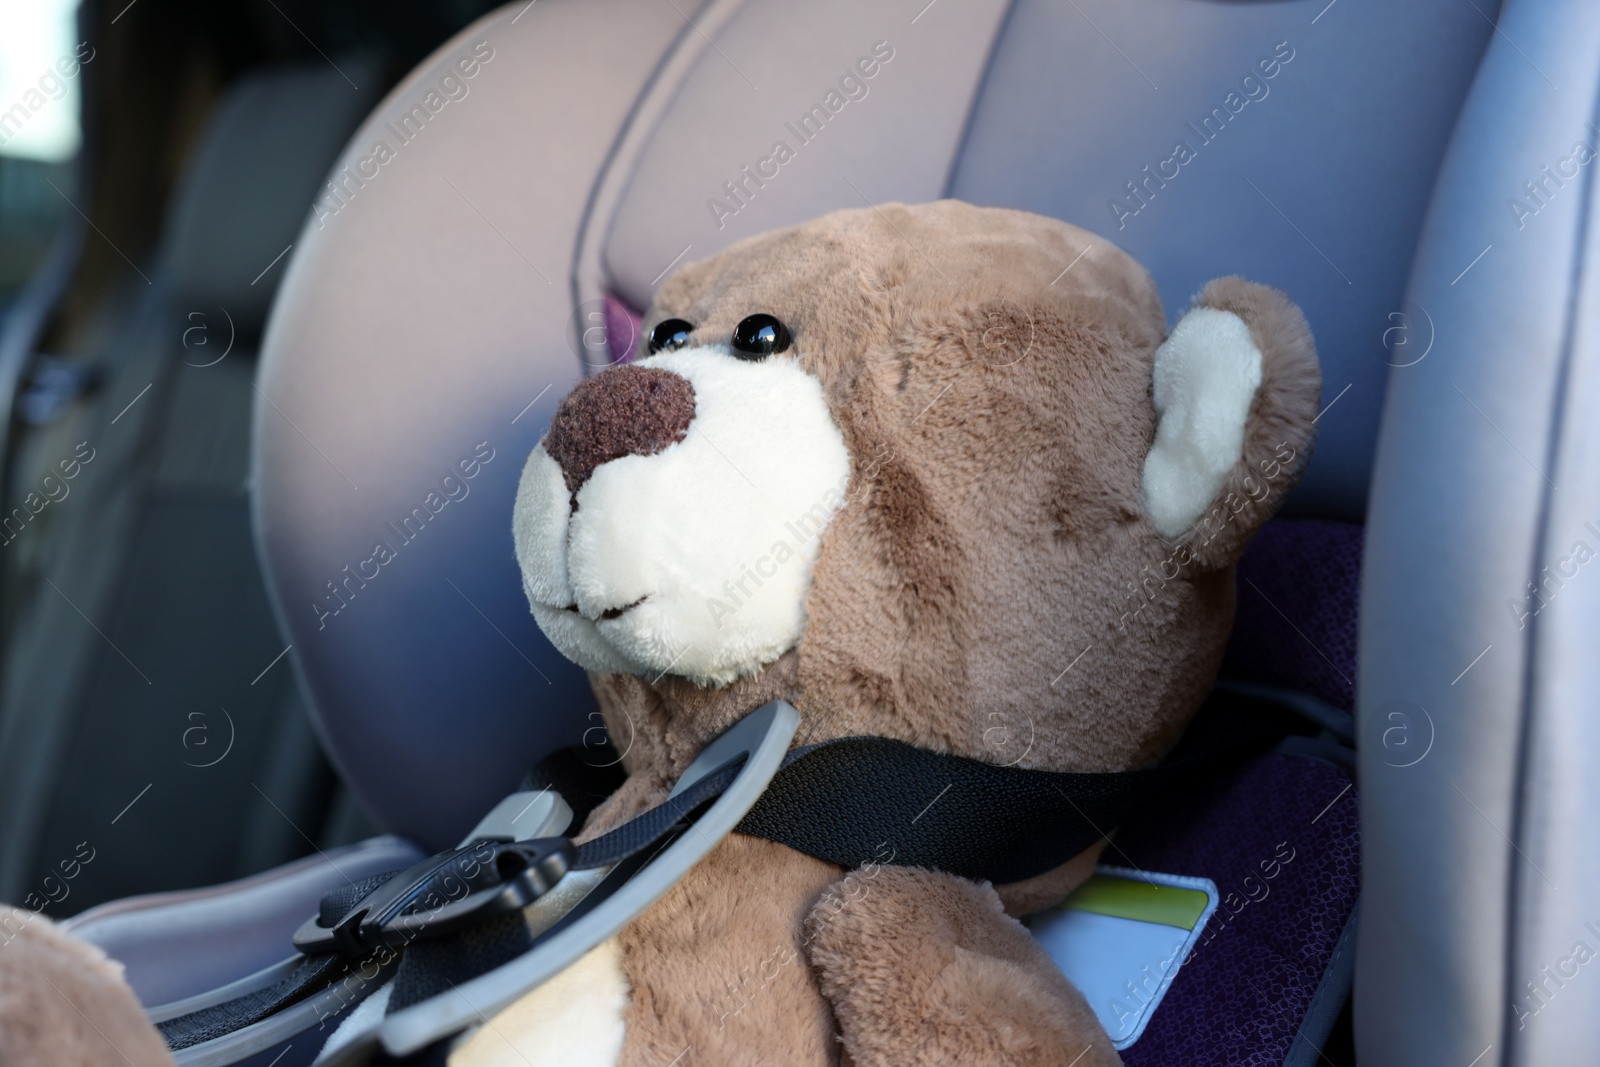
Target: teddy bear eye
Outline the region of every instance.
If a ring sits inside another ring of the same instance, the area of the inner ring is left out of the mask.
[[[789,331],[780,320],[770,314],[759,313],[748,316],[737,324],[732,337],[732,346],[737,357],[748,360],[758,360],[770,355],[783,352],[790,346],[791,338]]]
[[[664,350],[677,350],[688,344],[690,334],[694,328],[692,324],[683,319],[672,318],[661,321],[652,329],[648,342],[648,352],[652,354]]]

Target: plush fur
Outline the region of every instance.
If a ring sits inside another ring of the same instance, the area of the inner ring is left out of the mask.
[[[849,454],[817,380],[791,359],[743,360],[722,343],[668,350],[585,381],[563,402],[550,432],[529,458],[517,499],[516,544],[535,618],[560,651],[590,671],[622,671],[655,678],[670,673],[700,684],[724,684],[766,666],[794,645],[805,626],[804,601],[828,516],[848,491]],[[637,427],[605,406],[606,398],[615,394],[625,412],[635,404],[643,379],[659,400]],[[549,467],[561,466],[563,493]]]
[[[811,958],[821,978],[821,991],[834,1007],[855,1067],[913,1064],[1013,1064],[1034,1067],[1104,1067],[1119,1062],[1109,1040],[1081,995],[1041,951],[1021,924],[1007,915],[992,888],[935,872],[889,867],[881,871],[855,871],[827,890],[807,920]]]
[[[666,750],[668,777],[763,696],[786,696],[802,710],[804,739],[869,732],[959,754],[992,757],[995,724],[1035,737],[1020,766],[1103,771],[1151,761],[1171,743],[1211,682],[1231,621],[1233,590],[1228,565],[1294,482],[1304,464],[1320,385],[1308,331],[1297,310],[1280,294],[1230,278],[1210,285],[1196,302],[1241,314],[1263,355],[1262,377],[1240,457],[1208,515],[1217,521],[1168,542],[1148,523],[1142,498],[1142,464],[1156,431],[1150,375],[1166,322],[1148,275],[1120,250],[1074,227],[1028,214],[943,202],[837,213],[804,226],[752,239],[668,279],[646,323],[677,316],[697,324],[696,336],[722,337],[754,309],[778,315],[796,336],[794,358],[820,380],[853,459],[849,500],[826,531],[807,601],[808,623],[794,662],[721,689],[705,689],[681,678],[606,677],[597,687],[618,737],[645,734]],[[629,766],[655,760],[651,745]]]
[[[1147,273],[1120,250],[1072,226],[1023,213],[944,202],[844,212],[739,243],[715,258],[683,268],[664,285],[644,325],[679,317],[695,325],[692,344],[724,344],[741,318],[760,311],[778,316],[795,337],[789,358],[818,380],[850,454],[849,493],[826,529],[805,600],[806,627],[792,649],[768,666],[713,687],[682,677],[613,673],[592,676],[613,737],[629,740],[629,782],[589,822],[591,836],[656,802],[702,746],[752,707],[781,696],[802,712],[801,742],[872,733],[998,763],[1061,770],[1117,770],[1152,764],[1172,744],[1210,685],[1232,621],[1234,559],[1295,482],[1307,459],[1320,382],[1309,330],[1283,294],[1233,278],[1213,282],[1195,300],[1239,357],[1244,336],[1253,395],[1211,407],[1245,423],[1199,429],[1232,442],[1233,458],[1206,473],[1215,492],[1191,526],[1165,538],[1154,523],[1142,473],[1158,427],[1152,376],[1166,321]],[[936,873],[885,868],[848,874],[772,843],[733,836],[619,938],[631,990],[621,1063],[973,1063],[1116,1063],[1117,1057],[1085,1004],[1013,918],[1057,900],[1091,873],[1099,845],[1050,874],[998,890]],[[1204,348],[1184,358],[1202,379]]]
[[[620,948],[615,940],[607,941],[473,1033],[450,1057],[451,1067],[492,1067],[503,1062],[559,1064],[563,1067],[605,1067],[616,1062],[624,1037],[622,1015],[630,992],[621,965]]]
[[[1243,320],[1231,312],[1201,306],[1186,313],[1157,351],[1153,375],[1153,403],[1158,416],[1158,432],[1144,463],[1144,500],[1154,528],[1165,537],[1180,537],[1207,509],[1241,453],[1248,414],[1260,383],[1262,358]]]
[[[102,1067],[115,1064],[130,1067],[171,1067],[173,1061],[158,1033],[145,1021],[143,1011],[124,980],[122,966],[106,957],[100,949],[66,933],[41,914],[0,906],[0,1063],[10,1067]]]
[[[1117,247],[1055,219],[950,202],[846,211],[739,243],[712,259],[683,268],[664,285],[644,325],[675,317],[694,323],[693,346],[726,346],[737,322],[758,311],[778,316],[794,337],[792,349],[771,357],[816,383],[848,456],[847,492],[830,512],[797,606],[802,624],[789,642],[698,681],[669,670],[638,672],[621,654],[590,677],[613,737],[626,744],[627,782],[584,826],[587,839],[660,801],[701,747],[752,708],[781,697],[801,711],[799,743],[870,733],[996,763],[1056,770],[1105,771],[1152,765],[1171,745],[1208,691],[1234,614],[1234,561],[1292,486],[1307,462],[1320,383],[1311,334],[1285,295],[1232,277],[1209,283],[1194,303],[1238,318],[1259,358],[1259,382],[1250,401],[1173,407],[1244,425],[1203,425],[1201,436],[1239,442],[1235,459],[1199,444],[1214,497],[1187,528],[1162,534],[1153,518],[1172,498],[1142,476],[1160,421],[1151,390],[1167,322],[1147,272]],[[562,977],[491,1019],[451,1055],[456,1067],[545,1062],[646,1064],[1117,1064],[1118,1058],[1087,1005],[1014,918],[1056,901],[1090,874],[1101,845],[1028,882],[996,887],[933,872],[873,864],[851,873],[766,841],[733,834],[655,905]],[[626,521],[626,507],[589,493],[609,465],[663,463],[692,440],[706,391],[608,369],[526,470],[515,523],[525,586],[543,626],[567,582],[567,512],[529,514],[528,500],[561,499],[588,522]],[[108,1044],[135,1066],[171,1062],[105,958],[37,919],[0,951],[0,1061],[27,1064],[113,1063]],[[664,404],[639,426],[591,403],[615,386],[624,406]],[[1205,378],[1204,346],[1183,356],[1191,377]],[[711,510],[756,506],[725,493],[703,502]],[[1211,332],[1242,352],[1237,324]],[[639,542],[678,531],[639,530]]]

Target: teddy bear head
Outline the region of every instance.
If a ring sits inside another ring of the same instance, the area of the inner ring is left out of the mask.
[[[635,768],[679,769],[701,744],[761,702],[780,696],[799,708],[806,739],[870,733],[995,762],[1062,770],[1115,770],[1151,761],[1174,739],[1211,684],[1232,622],[1235,560],[1305,467],[1321,381],[1305,320],[1280,292],[1228,277],[1208,284],[1171,332],[1149,274],[1122,250],[1074,226],[1028,213],[945,202],[844,211],[741,242],[670,277],[644,319],[647,353],[586,379],[565,399],[522,473],[513,526],[524,585],[538,624],[563,653],[590,671],[613,737]]]

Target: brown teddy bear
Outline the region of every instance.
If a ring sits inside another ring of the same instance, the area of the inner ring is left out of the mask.
[[[1075,227],[1036,215],[949,202],[848,211],[742,242],[671,277],[647,317],[650,354],[587,379],[566,399],[524,471],[513,522],[525,588],[538,622],[559,649],[589,670],[612,736],[623,741],[629,778],[583,827],[588,840],[657,804],[703,746],[756,706],[782,698],[802,716],[796,745],[864,734],[976,760],[1056,771],[1119,771],[1159,762],[1203,700],[1222,655],[1234,611],[1233,563],[1305,467],[1321,382],[1304,317],[1280,292],[1229,277],[1209,283],[1170,334],[1150,276],[1124,252]],[[847,870],[762,838],[734,833],[622,933],[488,1021],[449,1054],[453,1067],[511,1064],[1042,1064],[1090,1067],[1119,1059],[1084,1000],[1016,919],[1061,899],[1093,870],[1099,843],[1044,875],[999,887],[891,860]],[[93,1042],[95,1027],[136,1064],[170,1062],[111,965],[39,920],[0,954],[0,1048],[7,1063],[120,1063]]]
[[[518,556],[535,618],[561,651],[589,670],[612,736],[627,741],[627,782],[584,827],[588,838],[657,803],[702,746],[750,710],[774,698],[791,702],[803,718],[796,744],[857,735],[885,736],[938,752],[1057,771],[1115,771],[1154,764],[1174,742],[1209,689],[1233,621],[1235,560],[1305,467],[1321,382],[1305,319],[1280,292],[1230,277],[1208,284],[1170,334],[1150,276],[1123,251],[1062,221],[950,201],[846,211],[748,240],[674,274],[645,318],[650,354],[584,381],[564,402],[524,471],[514,519]],[[735,833],[615,940],[496,1017],[450,1058],[456,1067],[538,1062],[570,1064],[1113,1064],[1119,1059],[1089,1007],[1015,918],[1057,901],[1091,873],[1100,845],[1029,881],[994,887],[936,871],[876,864],[850,872],[767,840]],[[1027,733],[1026,753],[996,749]]]
[[[147,1022],[140,1005],[124,980],[122,965],[108,958],[99,948],[70,935],[36,911],[0,906],[0,1063],[8,1067],[96,1067],[105,1063],[134,1067],[171,1067],[173,1061],[159,1033]]]

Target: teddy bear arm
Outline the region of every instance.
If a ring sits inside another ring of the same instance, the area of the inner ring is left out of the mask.
[[[1111,1067],[1121,1062],[1089,1006],[1020,923],[1007,915],[994,888],[944,873],[900,867],[874,867],[854,871],[824,893],[806,919],[806,946],[823,994],[831,1002],[842,1036],[847,1061],[858,1067],[912,1063],[939,1064],[1073,1065],[1077,1067]]]
[[[72,935],[38,913],[0,904],[0,1063],[10,1067],[96,1067],[107,1063],[125,1067],[173,1067],[174,1062],[159,1032],[148,1023],[139,1002],[123,977],[122,965],[111,960],[99,948]]]

